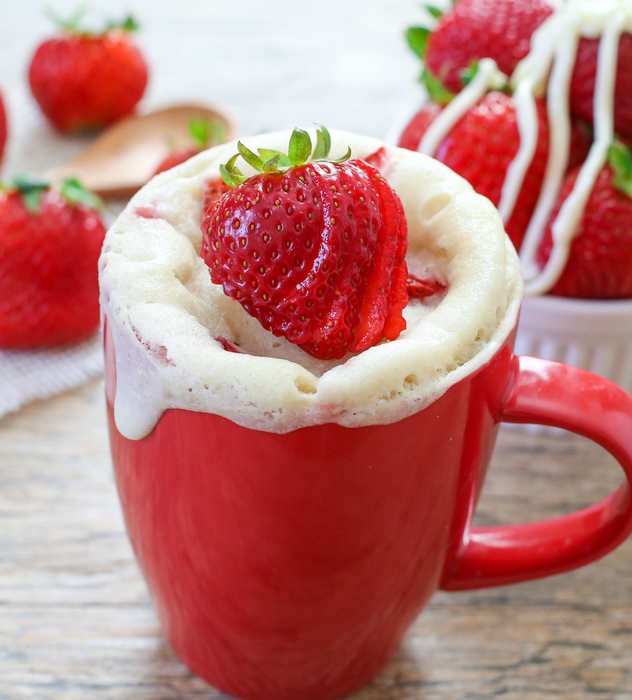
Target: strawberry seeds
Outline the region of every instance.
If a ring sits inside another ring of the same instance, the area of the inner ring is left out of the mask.
[[[239,152],[222,169],[223,179],[232,187],[209,205],[203,223],[202,256],[209,267],[212,281],[223,286],[224,292],[239,303],[269,331],[296,344],[317,359],[339,359],[349,352],[360,352],[380,342],[395,339],[406,326],[402,313],[408,301],[406,262],[407,225],[400,200],[376,168],[365,161],[346,156],[336,161],[329,160],[330,137],[326,129],[320,128],[314,150],[308,133],[294,129],[286,154],[266,151],[255,154],[240,143]],[[257,171],[252,177],[244,177],[234,163],[239,155]]]

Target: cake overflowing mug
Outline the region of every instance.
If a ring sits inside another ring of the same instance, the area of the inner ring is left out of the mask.
[[[410,300],[404,311],[406,327],[395,339],[337,359],[320,359],[266,329],[215,283],[200,255],[204,192],[238,148],[235,143],[217,147],[152,180],[131,201],[107,235],[100,268],[106,363],[106,392],[113,464],[128,533],[168,641],[192,672],[234,697],[265,700],[317,700],[345,696],[369,682],[396,652],[407,629],[437,589],[461,590],[515,583],[565,572],[596,560],[624,542],[632,529],[632,397],[612,383],[586,371],[546,360],[514,356],[512,350],[523,293],[519,262],[493,206],[443,165],[423,155],[347,133],[332,132],[332,153],[373,160],[402,202],[408,229],[407,265],[412,279],[436,279],[438,292]],[[585,509],[544,522],[475,529],[471,524],[499,427],[501,421],[555,425],[595,440],[616,457],[626,477],[618,491]],[[249,150],[286,148],[288,132],[247,139]]]

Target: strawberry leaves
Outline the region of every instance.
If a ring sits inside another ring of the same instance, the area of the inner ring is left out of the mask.
[[[421,26],[409,27],[405,34],[406,41],[414,54],[424,62],[424,66],[420,75],[419,80],[426,89],[431,100],[439,104],[444,105],[448,103],[454,98],[454,94],[446,89],[443,85],[427,68],[425,64],[425,59],[429,40],[432,30],[426,27]],[[442,15],[441,11],[434,8],[426,8],[433,17],[438,18]]]
[[[38,176],[29,174],[17,174],[7,183],[0,183],[0,191],[18,191],[27,210],[34,215],[39,213],[42,196],[51,188],[50,182]],[[95,194],[87,189],[75,178],[67,178],[60,183],[59,192],[68,203],[94,210],[100,210],[104,207],[102,200]]]
[[[130,14],[126,16],[120,21],[109,21],[100,28],[88,28],[85,24],[86,8],[82,7],[67,19],[63,19],[50,8],[47,9],[47,15],[62,31],[79,36],[102,36],[111,31],[121,31],[127,33],[135,32],[139,29],[139,25],[135,18]]]
[[[632,198],[632,154],[628,148],[620,141],[615,141],[610,147],[608,153],[608,161],[614,173],[612,183],[614,187]]]
[[[238,151],[221,170],[227,190],[210,202],[202,222],[201,256],[208,266],[213,283],[222,285],[225,294],[235,300],[270,333],[286,339],[318,359],[340,359],[349,352],[359,352],[386,340],[394,340],[406,326],[402,313],[407,301],[405,260],[407,229],[402,203],[371,161],[380,161],[383,156],[349,160],[350,148],[341,159],[330,159],[331,136],[323,126],[317,130],[315,143],[307,132],[295,128],[289,139],[287,152],[261,147],[255,151],[239,142]],[[241,157],[256,173],[244,176],[235,163]]]
[[[331,137],[327,129],[321,126],[316,130],[316,143],[313,147],[310,135],[304,130],[295,128],[290,136],[287,153],[271,149],[259,149],[257,154],[240,142],[237,143],[238,153],[232,156],[227,163],[220,166],[220,173],[224,182],[231,187],[235,187],[247,180],[250,175],[244,175],[235,164],[239,156],[258,173],[276,174],[285,172],[291,168],[310,162],[325,161],[335,163],[341,163],[347,161],[351,155],[350,149],[341,157],[336,159],[330,158]]]

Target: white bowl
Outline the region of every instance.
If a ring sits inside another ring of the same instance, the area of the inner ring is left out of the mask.
[[[632,300],[582,300],[551,296],[525,297],[522,308],[515,348],[516,354],[534,356],[557,361],[585,369],[611,380],[632,395]],[[525,426],[529,432],[556,434],[560,430],[529,426]]]
[[[526,297],[523,304],[516,343],[516,353],[520,355],[530,355],[558,361],[585,369],[612,380],[628,392],[632,394],[632,300],[581,300],[550,296]]]

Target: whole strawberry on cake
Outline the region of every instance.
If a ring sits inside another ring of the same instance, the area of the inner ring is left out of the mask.
[[[417,27],[408,30],[408,43],[424,61],[422,80],[430,97],[399,134],[399,145],[433,155],[463,176],[498,207],[512,241],[521,254],[529,294],[550,293],[594,299],[632,297],[628,274],[632,261],[632,218],[630,214],[629,145],[632,131],[632,8],[626,0],[608,0],[598,4],[585,0],[572,0],[555,6],[544,0],[460,0],[443,14],[434,12],[435,28]]]
[[[394,340],[406,326],[402,313],[408,301],[405,255],[407,240],[406,220],[400,200],[376,167],[363,159],[350,159],[350,152],[335,161],[328,160],[331,143],[328,130],[318,129],[315,148],[307,131],[293,131],[287,154],[273,151],[258,155],[239,142],[238,153],[221,169],[228,188],[207,210],[203,224],[202,256],[209,266],[212,280],[274,334],[285,337],[313,356],[323,359],[339,359],[348,352],[360,352],[384,340]],[[240,155],[257,173],[245,177],[235,163]]]

